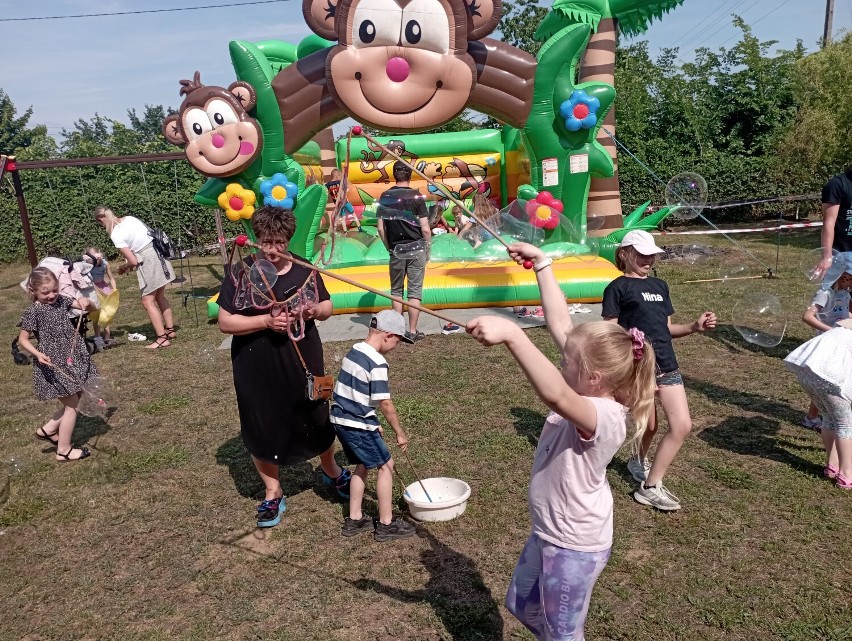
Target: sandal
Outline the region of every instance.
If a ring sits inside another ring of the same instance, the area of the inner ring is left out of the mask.
[[[349,499],[349,488],[352,476],[351,471],[347,468],[343,468],[342,472],[336,479],[329,476],[320,468],[324,485],[333,485],[339,496],[345,499]]]
[[[55,446],[58,445],[58,434],[55,432],[51,434],[44,432],[43,428],[39,428],[35,434],[36,438],[50,443]]]
[[[847,478],[842,472],[838,472],[835,481],[837,488],[847,490],[852,490],[852,478]]]
[[[146,346],[146,349],[159,349],[168,347],[171,344],[167,333],[157,336],[157,340],[152,343],[148,346]]]
[[[164,327],[165,333],[168,337],[169,340],[172,340],[176,338],[176,334],[175,327],[173,326],[171,327]]]
[[[833,465],[829,464],[825,466],[823,472],[824,476],[830,480],[835,480],[839,472],[839,468]]]
[[[77,448],[72,447],[69,451],[65,453],[60,453],[57,449],[57,455],[65,460],[56,460],[61,463],[78,461],[89,457],[91,453],[87,447],[79,448],[81,452],[80,456],[76,458],[70,458],[70,454]]]

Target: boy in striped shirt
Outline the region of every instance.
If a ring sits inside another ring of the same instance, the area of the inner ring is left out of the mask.
[[[392,511],[392,495],[394,462],[383,439],[383,432],[376,413],[376,407],[395,431],[397,444],[402,451],[407,451],[408,438],[400,426],[397,413],[390,396],[388,381],[388,365],[383,355],[394,349],[401,341],[413,343],[407,336],[404,318],[400,313],[392,310],[383,310],[371,317],[369,333],[365,341],[355,344],[344,359],[333,392],[330,418],[349,462],[356,465],[350,485],[349,516],[344,519],[342,535],[348,537],[374,530],[374,540],[383,541],[409,537],[415,534],[415,527],[401,517],[394,518]],[[367,475],[370,469],[377,469],[378,521],[366,516],[362,513],[362,503]]]

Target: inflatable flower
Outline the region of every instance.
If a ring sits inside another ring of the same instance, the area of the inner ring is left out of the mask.
[[[219,206],[224,211],[227,218],[232,221],[237,221],[241,219],[250,219],[255,210],[254,205],[256,201],[255,193],[251,190],[245,188],[238,183],[230,183],[222,194],[220,194],[217,200]]]
[[[570,131],[575,132],[581,129],[592,129],[597,123],[597,113],[600,107],[600,102],[597,98],[588,96],[585,91],[577,89],[573,92],[568,100],[562,103],[560,107],[560,115],[564,120],[566,128]]]
[[[261,182],[259,191],[264,196],[263,205],[292,209],[298,192],[298,188],[296,184],[288,180],[286,176],[282,173],[276,173],[272,177]]]
[[[556,228],[559,224],[559,212],[554,209],[550,206],[537,201],[529,201],[526,206],[526,210],[530,224],[537,228],[541,228],[550,230]]]

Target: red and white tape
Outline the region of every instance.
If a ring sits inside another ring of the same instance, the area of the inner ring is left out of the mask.
[[[787,229],[817,228],[823,225],[821,220],[816,222],[796,223],[760,228],[743,228],[722,230],[718,229],[687,231],[675,231],[671,232],[661,231],[651,232],[656,235],[702,235],[725,234],[764,232],[774,232]]]

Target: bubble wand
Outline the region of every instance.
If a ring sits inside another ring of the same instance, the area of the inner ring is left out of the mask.
[[[349,278],[330,271],[294,257],[290,254],[286,254],[272,250],[262,250],[268,255],[278,255],[292,263],[366,291],[408,307],[436,317],[446,322],[464,326],[466,323],[461,323],[449,317],[435,311],[393,295],[381,291]],[[240,247],[249,247],[257,249],[262,249],[259,245],[250,241],[246,235],[238,235],[235,240],[236,245]]]

